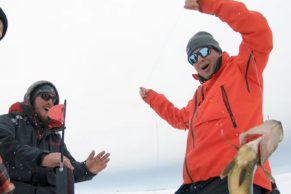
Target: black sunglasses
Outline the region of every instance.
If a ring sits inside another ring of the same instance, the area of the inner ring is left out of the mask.
[[[52,99],[52,100],[55,105],[56,101],[56,96],[54,94],[47,92],[42,92],[38,95],[44,100],[47,101],[51,99]]]
[[[197,64],[198,58],[199,55],[204,58],[208,56],[210,53],[210,49],[211,51],[210,47],[203,47],[201,48],[197,51],[198,52],[192,54],[188,59],[188,62],[192,65],[194,65],[196,62]]]

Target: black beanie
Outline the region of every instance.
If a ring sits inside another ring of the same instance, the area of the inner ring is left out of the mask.
[[[210,33],[203,31],[201,31],[197,33],[189,40],[186,50],[188,57],[198,48],[200,48],[204,46],[210,46],[217,50],[217,51],[222,52],[222,50],[219,45],[219,44],[213,37]]]
[[[4,35],[5,36],[8,26],[8,21],[6,15],[2,9],[0,7],[0,19],[3,24],[3,28],[2,37],[1,35],[0,40],[3,39]]]

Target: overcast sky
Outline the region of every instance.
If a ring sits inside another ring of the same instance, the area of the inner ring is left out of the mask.
[[[154,0],[143,1],[139,0],[28,0],[0,0],[0,5],[6,13],[9,20],[9,27],[6,36],[0,43],[1,62],[0,81],[0,114],[6,113],[10,105],[17,101],[21,101],[28,86],[34,82],[43,79],[51,81],[57,86],[62,100],[67,99],[67,127],[65,140],[69,149],[77,160],[84,161],[92,149],[109,151],[112,156],[107,169],[90,182],[78,184],[76,188],[88,188],[94,191],[141,190],[148,190],[160,188],[177,188],[182,182],[182,163],[185,151],[186,132],[175,130],[157,116],[139,97],[139,86],[151,88],[166,95],[176,106],[183,107],[193,95],[198,85],[190,75],[195,71],[187,62],[185,48],[190,36],[201,30],[210,31],[219,42],[222,48],[232,54],[237,54],[241,37],[218,19],[214,17],[193,11],[183,9],[184,1]],[[290,2],[255,0],[244,0],[248,7],[264,14],[273,30],[274,46],[268,65],[264,73],[264,117],[279,120],[283,123],[285,135],[284,140],[272,156],[271,161],[274,175],[291,171],[291,157],[286,157],[290,150],[290,141],[291,73],[290,37],[291,31],[288,25]]]

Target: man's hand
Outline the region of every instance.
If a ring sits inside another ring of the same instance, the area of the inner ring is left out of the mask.
[[[106,168],[108,161],[109,163],[110,157],[109,159],[110,154],[109,153],[105,153],[105,151],[100,152],[99,154],[95,156],[95,151],[93,150],[90,154],[85,162],[86,165],[88,169],[91,173],[96,174],[100,172],[105,168]]]
[[[147,96],[147,92],[150,90],[143,87],[140,87],[140,92],[139,92],[141,97],[144,98]]]
[[[184,8],[187,9],[195,10],[199,10],[199,5],[198,0],[185,0],[185,3]]]
[[[41,164],[44,167],[50,167],[52,168],[60,166],[61,158],[61,153],[57,152],[53,152],[55,153],[50,153],[44,156],[44,157]],[[69,169],[73,170],[74,168],[71,163],[69,159],[65,156],[63,156],[63,162],[64,166],[65,166]]]

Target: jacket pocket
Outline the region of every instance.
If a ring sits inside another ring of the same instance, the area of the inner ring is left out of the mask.
[[[208,124],[215,122],[215,123],[220,120],[224,120],[227,119],[228,115],[225,112],[224,106],[225,106],[221,99],[219,95],[213,95],[210,97],[201,104],[198,108],[194,117],[192,117],[192,123],[193,128],[196,128],[201,125]]]
[[[234,128],[237,128],[237,124],[231,108],[231,105],[230,105],[226,90],[225,89],[223,85],[219,87],[221,87],[221,92],[223,101],[226,108],[229,116],[231,120],[232,124]]]

